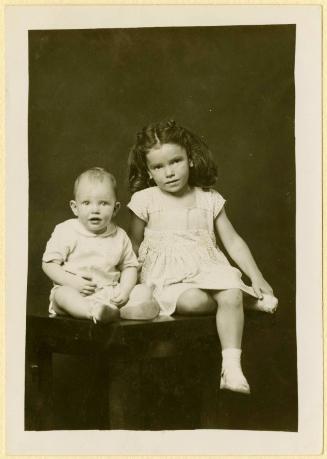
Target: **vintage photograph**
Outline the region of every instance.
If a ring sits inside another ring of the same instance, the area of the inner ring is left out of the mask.
[[[299,433],[299,381],[297,283],[297,238],[296,79],[297,24],[292,22],[269,24],[189,25],[32,28],[27,31],[28,98],[27,103],[28,225],[24,392],[24,432],[101,431],[165,432],[170,431],[241,431]]]
[[[295,214],[294,83],[295,25],[248,26],[29,31],[29,259],[27,312],[27,352],[38,352],[30,361],[37,381],[46,392],[36,391],[26,377],[26,429],[176,429],[219,428],[297,431],[297,394],[295,312]],[[243,317],[243,301],[252,310]],[[51,365],[51,376],[42,366]],[[27,358],[27,376],[32,371]],[[41,375],[51,379],[39,382]],[[226,368],[220,369],[223,356]]]

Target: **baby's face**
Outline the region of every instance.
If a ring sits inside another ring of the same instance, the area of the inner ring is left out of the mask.
[[[75,199],[70,203],[73,213],[77,216],[79,220],[86,229],[95,234],[100,234],[106,231],[112,219],[119,207],[119,203],[117,202],[114,188],[110,180],[106,178],[101,182],[99,181],[90,181],[87,177],[83,177],[78,186]]]

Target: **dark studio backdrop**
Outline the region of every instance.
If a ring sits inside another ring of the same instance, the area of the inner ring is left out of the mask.
[[[150,122],[171,118],[205,138],[212,151],[218,166],[219,178],[216,188],[227,200],[226,210],[237,231],[244,237],[265,277],[272,286],[281,303],[276,318],[280,334],[275,338],[284,340],[278,356],[280,375],[290,381],[289,398],[284,398],[285,410],[280,425],[286,429],[295,428],[296,419],[295,252],[295,161],[294,120],[295,91],[294,84],[295,26],[291,25],[72,30],[29,31],[29,238],[28,313],[47,308],[51,284],[41,270],[41,260],[45,245],[55,225],[72,216],[68,203],[72,196],[73,182],[79,173],[92,166],[103,166],[117,177],[122,208],[117,219],[122,228],[128,229],[129,217],[126,207],[129,197],[127,186],[127,157],[137,131]],[[62,361],[58,365],[63,376],[57,384],[64,394],[71,366]]]

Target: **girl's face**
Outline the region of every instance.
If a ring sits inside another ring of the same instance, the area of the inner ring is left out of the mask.
[[[181,195],[188,189],[189,171],[190,163],[186,152],[184,148],[175,144],[164,144],[159,147],[152,148],[147,154],[146,158],[147,162],[148,172],[156,184],[161,190],[177,195]]]

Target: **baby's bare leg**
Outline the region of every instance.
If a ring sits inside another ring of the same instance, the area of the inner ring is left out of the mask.
[[[104,322],[107,323],[119,319],[119,312],[118,308],[99,303],[94,305],[83,296],[76,290],[67,286],[61,286],[56,289],[54,293],[54,298],[53,307],[56,313],[61,314],[67,314],[76,318],[81,318],[94,319],[94,321]]]
[[[128,303],[120,309],[120,315],[122,319],[131,320],[151,320],[158,316],[160,310],[159,306],[157,302],[153,297],[153,288],[147,286],[143,284],[139,284],[134,287],[131,293]]]

